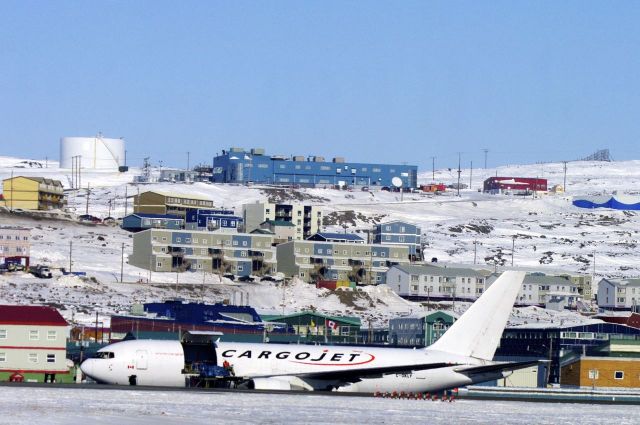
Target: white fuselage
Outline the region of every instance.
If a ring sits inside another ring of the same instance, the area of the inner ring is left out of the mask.
[[[222,365],[225,360],[233,366],[235,376],[253,381],[255,388],[268,389],[331,389],[334,385],[329,381],[314,382],[308,379],[298,379],[298,375],[318,372],[343,371],[353,368],[366,372],[366,369],[402,365],[421,365],[433,363],[451,363],[452,366],[411,372],[386,374],[373,377],[364,377],[358,382],[340,386],[339,391],[370,392],[404,391],[409,392],[426,392],[467,385],[480,382],[454,370],[461,365],[480,365],[488,362],[425,349],[415,349],[275,344],[217,342],[217,364]],[[112,344],[99,351],[105,354],[102,358],[87,359],[82,365],[83,372],[98,382],[125,385],[131,384],[131,377],[135,376],[135,384],[157,386],[185,386],[186,376],[182,373],[185,363],[183,347],[179,341],[136,340]],[[502,373],[482,377],[482,381],[503,377]]]

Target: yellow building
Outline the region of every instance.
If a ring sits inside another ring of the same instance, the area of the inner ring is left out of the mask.
[[[632,357],[594,357],[584,356],[575,359],[561,367],[561,381],[562,385],[566,385],[582,387],[609,388],[640,388],[640,359]]]
[[[62,183],[58,180],[49,179],[40,177],[17,176],[15,177],[3,180],[3,190],[4,206],[11,209],[38,210],[43,210],[60,209],[64,208],[66,202],[64,196]]]
[[[178,194],[156,191],[147,191],[134,196],[134,213],[159,214],[164,215],[169,214],[185,218],[187,209],[191,208],[198,209],[210,209],[214,207],[214,202],[207,198],[195,196],[186,196]]]

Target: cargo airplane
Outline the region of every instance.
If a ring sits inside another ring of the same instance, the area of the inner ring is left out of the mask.
[[[428,347],[419,349],[318,345],[212,342],[207,360],[220,366],[224,363],[232,364],[236,379],[249,388],[279,390],[330,390],[360,392],[384,392],[388,391],[431,392],[499,379],[510,375],[514,370],[530,366],[536,362],[503,363],[492,360],[524,277],[524,272],[505,271],[435,343]],[[189,381],[184,369],[191,351],[184,343],[179,341],[131,340],[111,344],[99,350],[95,358],[85,360],[80,367],[86,375],[100,383],[125,385],[130,384],[157,386],[186,386]]]

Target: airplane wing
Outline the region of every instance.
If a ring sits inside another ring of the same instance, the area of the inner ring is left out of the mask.
[[[359,382],[363,378],[369,378],[381,376],[386,374],[401,373],[410,373],[416,371],[442,368],[456,366],[456,364],[443,362],[441,363],[418,364],[408,365],[397,365],[384,367],[366,368],[351,368],[343,370],[336,370],[312,372],[273,374],[258,376],[250,376],[253,378],[297,377],[303,379],[317,380],[338,381],[345,383]]]
[[[517,362],[500,363],[496,363],[488,365],[474,366],[465,366],[458,368],[454,369],[454,371],[467,375],[473,375],[487,373],[492,373],[506,371],[511,371],[526,368],[532,366],[537,365],[542,362],[538,360],[533,361]]]

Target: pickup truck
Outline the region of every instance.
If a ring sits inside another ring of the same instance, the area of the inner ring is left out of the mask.
[[[30,267],[30,268],[29,272],[35,276],[41,278],[51,278],[52,274],[48,266],[38,265],[36,266]]]

